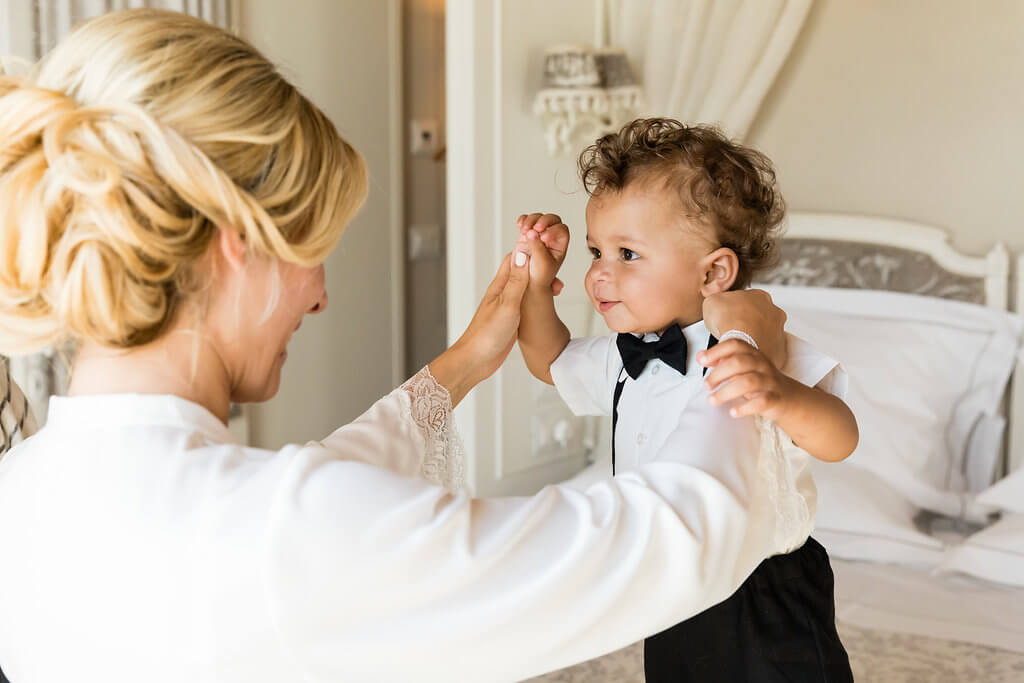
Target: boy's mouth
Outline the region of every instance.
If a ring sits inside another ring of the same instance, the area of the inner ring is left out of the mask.
[[[620,302],[618,301],[612,301],[598,300],[598,308],[601,313],[605,313]]]

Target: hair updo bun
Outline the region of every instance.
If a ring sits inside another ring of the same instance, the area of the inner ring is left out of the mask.
[[[365,163],[325,116],[280,75],[254,48],[231,34],[186,15],[155,10],[132,10],[103,15],[80,26],[24,78],[0,77],[0,353],[23,353],[83,339],[122,349],[150,342],[164,331],[182,301],[196,294],[205,282],[197,266],[218,228],[238,230],[252,250],[302,265],[322,263],[366,195]]]

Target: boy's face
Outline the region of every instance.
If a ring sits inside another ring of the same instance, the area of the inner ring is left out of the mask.
[[[602,314],[608,327],[616,332],[660,333],[674,322],[686,326],[701,319],[709,256],[719,248],[710,228],[694,222],[688,224],[676,193],[657,184],[645,185],[635,183],[618,192],[607,192],[590,198],[586,209],[587,243],[594,260],[585,277],[585,288],[595,308]]]

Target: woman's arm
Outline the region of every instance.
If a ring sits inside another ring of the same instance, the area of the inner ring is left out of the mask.
[[[334,453],[337,459],[361,462],[385,468],[400,475],[423,478],[427,481],[454,490],[462,485],[464,457],[458,435],[448,426],[451,412],[473,386],[489,376],[501,365],[514,344],[520,316],[520,304],[528,279],[528,256],[522,265],[513,265],[510,255],[505,258],[465,333],[448,349],[392,393],[378,401],[365,413],[317,443]]]
[[[330,449],[356,440],[363,445],[353,450],[353,457],[406,476],[421,476],[432,483],[458,489],[464,465],[463,454],[456,435],[446,427],[450,412],[476,384],[490,376],[503,362],[514,345],[521,318],[520,311],[529,278],[529,254],[522,265],[516,265],[509,254],[502,262],[467,330],[455,343],[400,388],[374,405],[366,414],[319,442]],[[773,305],[768,294],[757,289],[716,295],[705,300],[705,314],[709,325],[717,325],[724,329],[743,329],[778,356],[785,354],[786,344],[783,328],[786,314]],[[390,431],[394,438],[383,440],[372,438],[381,419],[395,424]],[[718,353],[739,341],[721,343],[708,353]]]
[[[485,293],[480,305],[466,330],[452,346],[429,364],[429,370],[439,383],[448,390],[453,406],[458,405],[471,388],[494,373],[502,364],[514,345],[519,324],[521,303],[529,280],[529,254],[518,252],[522,258],[514,262],[511,254],[507,255]]]
[[[715,438],[704,440],[583,491],[551,485],[532,497],[473,499],[464,492],[451,493],[411,476],[364,465],[367,449],[376,455],[393,449],[413,454],[431,434],[448,432],[450,409],[421,421],[392,401],[340,431],[326,449],[313,444],[288,457],[292,475],[284,477],[270,534],[268,598],[285,646],[307,672],[325,677],[355,677],[368,672],[381,679],[514,681],[581,661],[623,646],[706,609],[730,595],[765,557],[785,550],[775,545],[776,512],[767,493],[755,488],[758,436],[753,429],[714,429]],[[503,308],[500,290],[512,285],[514,273],[507,261],[487,294],[470,328],[455,346],[419,374],[426,396],[443,396],[454,388],[461,395],[499,365],[511,344],[516,316]],[[776,332],[764,323],[749,330],[763,340]],[[442,375],[449,384],[430,389],[432,373]],[[495,330],[508,332],[507,348]],[[494,333],[489,345],[475,337]],[[722,409],[721,423],[732,421]]]
[[[458,681],[516,681],[609,652],[698,613],[729,596],[764,558],[784,549],[775,546],[775,509],[756,483],[757,433],[752,429],[734,429],[692,443],[692,448],[598,483],[583,492],[564,486],[548,486],[532,497],[473,499],[463,492],[454,495],[420,481],[336,458],[313,446],[289,455],[289,474],[283,477],[268,538],[268,597],[275,624],[295,664],[313,678],[355,680],[371,671],[376,680]],[[736,449],[752,456],[735,458]]]

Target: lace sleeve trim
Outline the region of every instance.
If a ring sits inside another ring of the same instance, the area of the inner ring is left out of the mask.
[[[758,473],[765,487],[776,514],[775,539],[776,548],[784,548],[783,552],[790,552],[801,546],[813,530],[813,520],[807,500],[797,487],[797,476],[783,447],[784,440],[788,438],[773,421],[757,416],[755,420],[760,434],[760,451],[758,457]]]
[[[412,418],[421,432],[426,446],[424,459],[421,468],[421,476],[428,481],[454,491],[463,487],[465,483],[465,456],[463,443],[452,420],[452,407],[450,393],[430,374],[429,367],[425,367],[401,386],[411,398],[410,410]]]

